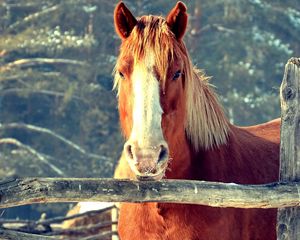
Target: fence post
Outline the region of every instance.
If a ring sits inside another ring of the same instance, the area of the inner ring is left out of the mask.
[[[293,181],[300,180],[300,58],[291,58],[286,65],[283,79],[280,90],[281,108],[281,135],[280,158],[280,181]],[[282,208],[278,209],[277,226],[277,240],[300,240],[300,207],[291,207],[289,208]],[[299,199],[300,197],[300,189],[298,189]]]

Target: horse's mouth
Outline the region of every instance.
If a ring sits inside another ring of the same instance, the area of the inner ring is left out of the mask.
[[[130,168],[134,174],[134,178],[139,181],[158,181],[162,179],[165,175],[166,170],[167,170],[168,163],[168,159],[167,157],[164,161],[157,163],[159,164],[146,165],[146,167],[141,165],[138,166],[138,164],[130,159],[127,159],[129,164]],[[143,161],[145,162],[144,163],[151,160],[152,159],[147,159]]]
[[[157,181],[161,180],[164,176],[165,175],[165,171],[161,171],[160,173],[156,174],[147,174],[143,175],[137,174],[136,175],[137,180],[142,181]]]

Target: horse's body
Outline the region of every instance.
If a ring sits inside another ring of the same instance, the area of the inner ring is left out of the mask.
[[[199,240],[220,239],[224,240],[247,239],[267,240],[276,239],[276,210],[221,208],[215,208],[203,206],[191,205],[151,203],[140,204],[128,203],[123,203],[120,208],[119,231],[122,240],[130,239],[134,240],[141,239],[157,240],[176,239]],[[231,126],[232,130],[227,144],[215,150],[202,151],[197,154],[192,154],[192,162],[182,175],[173,172],[167,172],[167,178],[207,180],[208,181],[232,182],[243,184],[260,184],[278,181],[279,135],[280,120],[279,119],[260,125],[242,128]],[[121,158],[117,171],[124,178],[127,170],[127,177],[133,177],[128,165],[124,158]],[[187,152],[192,152],[192,149],[182,149]]]
[[[205,76],[192,66],[182,39],[186,28],[187,20],[186,7],[180,1],[165,19],[154,16],[144,16],[137,21],[123,3],[118,4],[115,10],[115,25],[122,42],[116,68],[116,76],[115,85],[118,89],[120,119],[123,132],[127,140],[121,160],[116,172],[116,177],[143,180],[159,180],[164,177],[170,179],[188,179],[239,183],[244,184],[261,184],[278,181],[280,119],[252,127],[238,127],[230,124],[225,116],[219,103]],[[198,240],[272,239],[276,239],[276,210],[221,208],[182,204],[148,203],[143,204],[125,203],[120,206],[119,231],[121,240],[194,240]]]

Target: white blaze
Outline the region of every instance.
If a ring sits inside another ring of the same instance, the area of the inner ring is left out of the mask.
[[[146,57],[144,62],[137,63],[134,67],[132,75],[132,80],[134,97],[133,108],[133,127],[130,139],[137,142],[139,147],[147,147],[156,146],[159,141],[163,141],[163,136],[161,126],[161,117],[163,112],[160,104],[159,83],[155,76],[154,71],[154,57],[150,55]]]

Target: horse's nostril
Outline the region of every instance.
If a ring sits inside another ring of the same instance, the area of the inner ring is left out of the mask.
[[[129,158],[132,159],[134,158],[132,150],[132,147],[129,143],[125,148],[126,153]]]
[[[166,158],[168,154],[168,150],[165,146],[161,145],[160,146],[160,151],[158,159],[158,162],[160,162]]]

